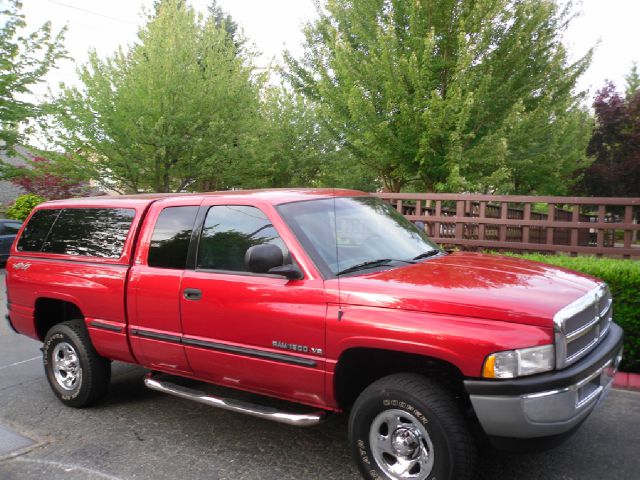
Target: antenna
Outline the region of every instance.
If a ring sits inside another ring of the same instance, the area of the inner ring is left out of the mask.
[[[337,219],[336,196],[336,191],[334,187],[333,192],[333,197],[334,219],[334,239],[336,255],[336,261],[337,271],[340,272],[339,256],[338,239]],[[337,275],[338,303],[338,321],[342,320],[343,313],[342,308],[340,282],[340,277],[341,276]]]

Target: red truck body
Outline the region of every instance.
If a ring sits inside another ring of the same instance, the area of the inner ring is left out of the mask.
[[[491,382],[482,378],[486,358],[496,352],[547,345],[557,342],[557,313],[596,289],[602,282],[584,275],[523,260],[470,253],[454,253],[374,271],[363,271],[356,275],[329,277],[323,274],[278,209],[280,205],[324,199],[367,196],[361,192],[340,190],[269,190],[186,195],[148,195],[65,200],[46,203],[36,209],[95,208],[133,209],[135,213],[119,259],[18,250],[18,241],[13,246],[7,266],[10,321],[15,331],[42,341],[55,321],[47,306],[61,300],[74,311],[66,317],[81,315],[96,352],[107,359],[140,364],[154,371],[178,375],[334,411],[348,410],[354,399],[340,390],[358,380],[359,372],[346,374],[344,364],[362,351],[396,353],[414,358],[423,358],[445,367],[462,381]],[[302,273],[301,278],[290,279],[275,275],[250,275],[238,272],[155,268],[147,263],[154,227],[161,212],[168,207],[194,207],[199,213],[219,205],[256,207],[267,217]],[[201,298],[188,298],[188,292],[201,292]],[[374,355],[372,362],[385,361]]]

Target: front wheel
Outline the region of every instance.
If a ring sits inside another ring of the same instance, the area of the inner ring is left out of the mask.
[[[378,380],[364,390],[354,404],[349,421],[349,437],[353,453],[363,476],[368,479],[402,480],[406,479],[417,480],[468,480],[474,477],[475,459],[475,445],[463,416],[451,395],[438,384],[423,376],[412,374],[396,374]]]
[[[111,370],[110,361],[98,355],[91,342],[82,320],[73,320],[54,325],[48,332],[44,340],[43,351],[43,358],[46,376],[53,391],[60,400],[66,405],[78,408],[89,406],[103,398],[107,391],[110,382]]]

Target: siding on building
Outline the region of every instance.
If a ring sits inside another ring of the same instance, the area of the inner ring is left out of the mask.
[[[11,182],[4,180],[0,180],[0,209],[4,210],[15,201],[18,196],[26,193],[24,189]],[[15,153],[9,156],[6,151],[0,150],[0,162],[17,167],[27,166],[28,162],[27,159],[33,158],[33,155],[23,147],[19,146],[14,147]]]

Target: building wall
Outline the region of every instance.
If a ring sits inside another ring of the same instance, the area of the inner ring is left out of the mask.
[[[0,211],[4,211],[7,207],[13,203],[18,196],[26,193],[23,188],[18,186],[11,182],[4,180],[0,180]],[[9,156],[6,151],[0,150],[0,162],[2,162],[16,167],[27,166],[28,164],[27,160],[33,157],[24,147],[18,146],[15,148],[16,152]]]

